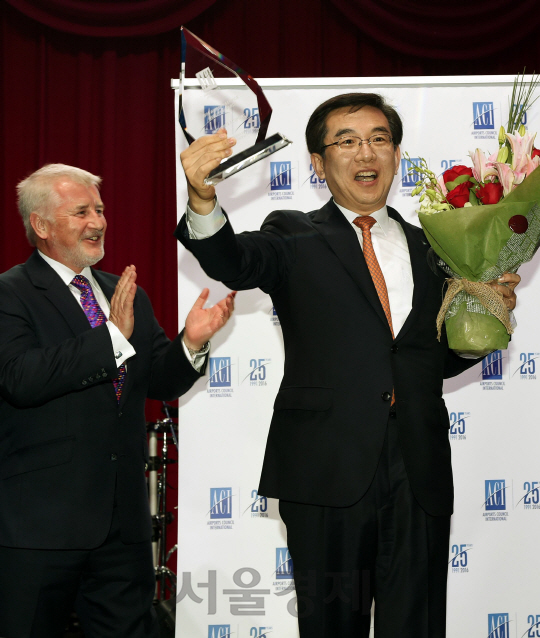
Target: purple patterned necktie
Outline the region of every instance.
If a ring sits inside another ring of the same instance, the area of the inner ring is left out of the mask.
[[[99,326],[106,322],[107,320],[95,296],[91,286],[87,278],[81,275],[76,275],[70,283],[81,291],[80,301],[85,314],[92,328]],[[126,369],[124,363],[118,368],[119,376],[113,380],[117,400],[119,403],[126,375]]]

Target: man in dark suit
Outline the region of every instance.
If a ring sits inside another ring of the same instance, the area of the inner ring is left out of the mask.
[[[27,262],[0,275],[0,637],[5,638],[52,638],[62,636],[67,617],[75,603],[87,638],[146,638],[159,636],[152,604],[155,582],[151,550],[151,525],[145,476],[148,453],[144,410],[146,397],[170,401],[187,391],[205,371],[209,338],[226,323],[233,308],[233,293],[209,310],[203,308],[209,292],[205,289],[189,313],[182,333],[171,343],[155,319],[149,299],[141,288],[137,290],[135,266],[128,266],[120,277],[89,268],[103,257],[106,222],[99,190],[100,178],[78,168],[48,164],[19,184],[19,208],[31,243],[37,248]]]
[[[398,212],[386,206],[388,193],[399,166],[402,124],[398,114],[379,95],[355,93],[338,96],[320,105],[311,116],[305,134],[317,177],[326,180],[333,197],[322,209],[306,214],[296,211],[277,211],[267,217],[260,231],[236,235],[215,200],[214,188],[204,185],[204,177],[230,153],[235,141],[223,132],[197,140],[181,156],[189,187],[189,208],[175,235],[197,258],[208,275],[238,290],[257,287],[270,294],[282,326],[285,349],[284,378],[276,398],[263,467],[259,493],[280,499],[280,512],[287,528],[288,544],[294,566],[301,638],[368,637],[370,629],[370,607],[374,598],[376,638],[442,638],[445,634],[447,556],[453,491],[448,433],[449,421],[442,394],[442,379],[459,373],[475,363],[449,351],[445,336],[437,341],[435,319],[441,303],[444,274],[428,264],[428,244],[421,229],[405,222]],[[518,275],[505,275],[495,287],[503,293],[507,306],[513,309]]]

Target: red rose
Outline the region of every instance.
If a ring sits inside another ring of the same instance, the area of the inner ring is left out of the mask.
[[[475,192],[477,198],[481,200],[483,204],[494,204],[498,203],[501,199],[503,195],[503,187],[501,183],[486,183],[485,185],[479,188]]]
[[[469,190],[470,182],[465,182],[460,184],[453,189],[447,193],[446,198],[447,201],[456,208],[460,208],[464,207],[465,203],[469,202]]]
[[[444,183],[452,182],[462,175],[466,175],[473,176],[472,168],[467,167],[463,165],[458,165],[449,169],[443,173],[443,177]]]
[[[540,149],[534,148],[534,146],[531,155],[531,159],[535,157],[536,156],[540,156]]]

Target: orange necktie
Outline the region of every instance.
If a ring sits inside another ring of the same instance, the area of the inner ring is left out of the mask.
[[[373,248],[371,236],[371,228],[377,221],[372,217],[367,215],[358,217],[353,220],[354,224],[361,229],[363,240],[363,251],[366,262],[390,328],[393,339],[394,335],[390,306],[387,289],[384,277]],[[391,404],[393,405],[395,401],[394,392],[392,392],[392,400]]]
[[[388,294],[384,277],[373,248],[371,236],[371,227],[377,222],[372,216],[359,216],[353,220],[353,223],[362,230],[363,244],[363,251],[365,259],[390,328],[394,339],[394,334]]]

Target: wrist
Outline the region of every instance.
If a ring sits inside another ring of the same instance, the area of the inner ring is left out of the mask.
[[[188,201],[188,205],[191,211],[193,211],[195,214],[205,216],[210,214],[214,210],[216,203],[216,196],[214,195],[208,199],[204,199],[197,194],[190,193]]]
[[[209,348],[210,342],[209,340],[203,343],[204,344],[199,344],[192,342],[184,337],[183,341],[187,349],[191,355],[199,354],[207,352]]]

